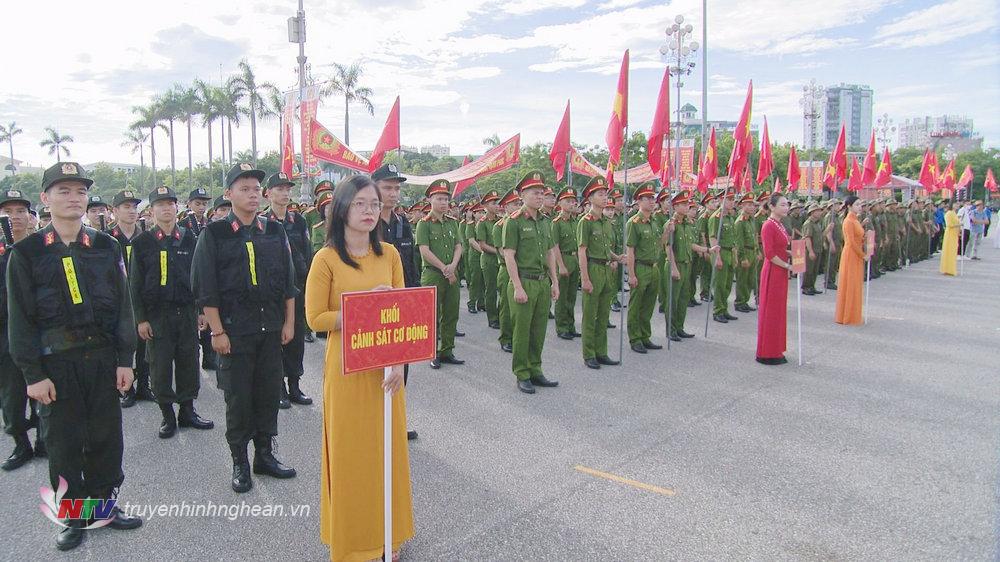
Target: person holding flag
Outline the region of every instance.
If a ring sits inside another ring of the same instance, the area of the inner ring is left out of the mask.
[[[581,274],[581,286],[583,294],[582,337],[582,352],[585,365],[592,369],[600,369],[602,365],[613,366],[621,362],[610,359],[607,354],[607,333],[612,299],[616,293],[617,267],[621,257],[611,251],[614,240],[613,225],[604,215],[603,210],[607,203],[608,186],[604,177],[594,176],[583,189],[583,198],[589,205],[587,212],[579,220],[577,228],[577,248]]]
[[[481,250],[480,263],[483,280],[483,299],[489,327],[495,329],[499,329],[498,296],[497,277],[499,270],[499,251],[493,244],[492,229],[498,219],[499,203],[500,196],[496,189],[483,194],[481,204],[484,210],[484,214],[477,222],[474,235],[470,240],[470,244],[474,243]]]
[[[555,305],[555,324],[557,336],[565,340],[571,340],[582,335],[575,329],[575,307],[580,279],[579,261],[577,257],[576,220],[578,204],[576,191],[571,187],[566,187],[557,194],[559,212],[551,221],[551,234],[558,251],[555,254],[559,275],[559,297]]]
[[[628,271],[628,282],[631,289],[629,300],[627,327],[630,346],[633,351],[642,354],[647,353],[647,349],[656,350],[663,347],[651,342],[652,329],[651,320],[656,301],[659,282],[659,271],[656,267],[662,232],[657,232],[651,219],[655,204],[656,193],[652,184],[648,183],[638,187],[633,196],[639,207],[638,211],[626,224],[625,248]],[[680,337],[668,334],[675,341],[680,341]]]
[[[755,230],[754,214],[756,210],[755,198],[752,193],[746,193],[739,202],[740,212],[734,223],[736,230],[737,246],[740,258],[736,266],[736,297],[734,305],[734,309],[739,312],[748,313],[756,309],[750,306],[749,302],[757,281],[753,277],[756,270],[757,255],[759,251],[758,240],[759,231]]]
[[[716,212],[712,214],[708,222],[708,230],[710,246],[714,247],[718,246],[720,250],[714,255],[713,262],[714,271],[713,288],[713,319],[718,322],[725,323],[739,318],[728,313],[728,300],[732,290],[735,272],[734,268],[738,258],[737,240],[735,222],[732,212],[734,204],[734,193],[728,190],[721,196],[722,205]]]

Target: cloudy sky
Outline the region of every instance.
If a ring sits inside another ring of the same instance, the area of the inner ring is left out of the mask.
[[[630,116],[632,129],[648,129],[664,64],[658,52],[666,27],[678,13],[694,24],[701,43],[701,1],[615,0],[388,0],[380,2],[306,0],[308,31],[307,54],[316,77],[330,76],[332,63],[363,62],[368,86],[374,89],[375,117],[355,107],[352,112],[352,146],[359,151],[372,148],[395,96],[401,94],[403,142],[410,145],[447,144],[454,154],[482,153],[481,139],[495,133],[505,138],[520,131],[523,143],[552,140],[567,99],[573,100],[573,142],[603,144],[621,55],[629,47],[632,57]],[[948,113],[971,116],[989,146],[1000,146],[1000,7],[995,0],[709,0],[709,118],[736,119],[749,78],[755,82],[754,120],[768,116],[773,140],[802,143],[801,86],[813,78],[825,86],[845,82],[871,85],[875,93],[875,112],[895,119]],[[0,123],[16,122],[26,133],[16,138],[15,156],[37,166],[52,161],[38,145],[46,125],[74,136],[73,160],[139,161],[119,145],[132,116],[129,109],[176,83],[188,84],[197,77],[217,84],[245,56],[261,77],[287,90],[295,86],[297,46],[287,42],[286,19],[295,13],[295,0],[172,0],[168,2],[100,1],[4,1],[0,91]],[[319,110],[319,120],[339,135],[343,130],[343,103],[330,99]],[[701,108],[701,57],[695,74],[684,81],[681,97]],[[258,131],[261,149],[277,148],[277,124],[269,121]],[[207,136],[201,127],[195,128],[193,148],[196,160],[207,157]],[[235,133],[237,149],[249,146],[249,128]],[[179,134],[177,163],[186,162],[186,148]],[[158,138],[159,168],[167,157]]]

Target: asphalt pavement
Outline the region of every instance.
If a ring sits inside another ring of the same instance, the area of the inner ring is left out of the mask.
[[[868,325],[850,328],[833,323],[835,292],[802,297],[803,366],[797,365],[794,289],[789,296],[789,365],[768,368],[754,362],[756,314],[738,314],[740,320],[724,325],[712,322],[704,338],[706,304],[689,309],[686,329],[698,337],[642,356],[625,349],[623,366],[585,369],[578,342],[558,339],[551,324],[544,352],[544,370],[561,385],[530,396],[517,392],[508,354],[502,352],[484,316],[461,311],[456,353],[467,364],[433,371],[425,364],[412,367],[408,392],[408,423],[421,437],[410,445],[416,536],[403,550],[405,560],[698,560],[981,560],[997,558],[998,440],[1000,433],[1000,250],[988,247],[981,261],[964,262],[964,275],[952,279],[938,274],[936,257],[871,282]],[[125,411],[125,481],[119,500],[139,504],[283,505],[284,516],[152,517],[138,531],[95,530],[78,550],[63,554],[54,549],[55,526],[39,514],[39,487],[47,484],[47,464],[40,459],[0,478],[5,500],[0,515],[0,559],[107,559],[120,560],[325,559],[330,555],[318,538],[323,340],[307,345],[307,372],[302,385],[317,404],[280,411],[277,456],[300,472],[297,478],[284,481],[255,476],[253,491],[239,496],[230,490],[231,463],[224,437],[224,403],[212,372],[203,373],[198,411],[218,424],[213,431],[182,430],[172,440],[157,439],[159,410],[149,401]],[[664,317],[654,316],[654,342],[664,343]],[[611,330],[612,357],[618,354],[618,330]],[[0,451],[6,457],[12,442],[4,437]],[[309,514],[292,515],[303,504]]]

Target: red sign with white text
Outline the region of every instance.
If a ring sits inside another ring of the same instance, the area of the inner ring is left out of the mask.
[[[413,288],[343,293],[341,299],[342,322],[341,331],[344,374],[433,359],[436,354],[437,339],[436,328],[436,287],[419,287]]]
[[[791,241],[791,270],[793,273],[800,274],[805,273],[806,269],[806,255],[807,251],[805,241],[806,240],[800,239]]]

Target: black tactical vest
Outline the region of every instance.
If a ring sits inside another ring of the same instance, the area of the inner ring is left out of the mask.
[[[181,306],[194,304],[194,297],[191,287],[191,277],[192,261],[197,239],[190,230],[177,226],[178,238],[157,229],[140,234],[133,242],[133,260],[141,261],[142,283],[139,294],[146,312],[154,312],[162,306]],[[163,265],[167,266],[164,274]]]

